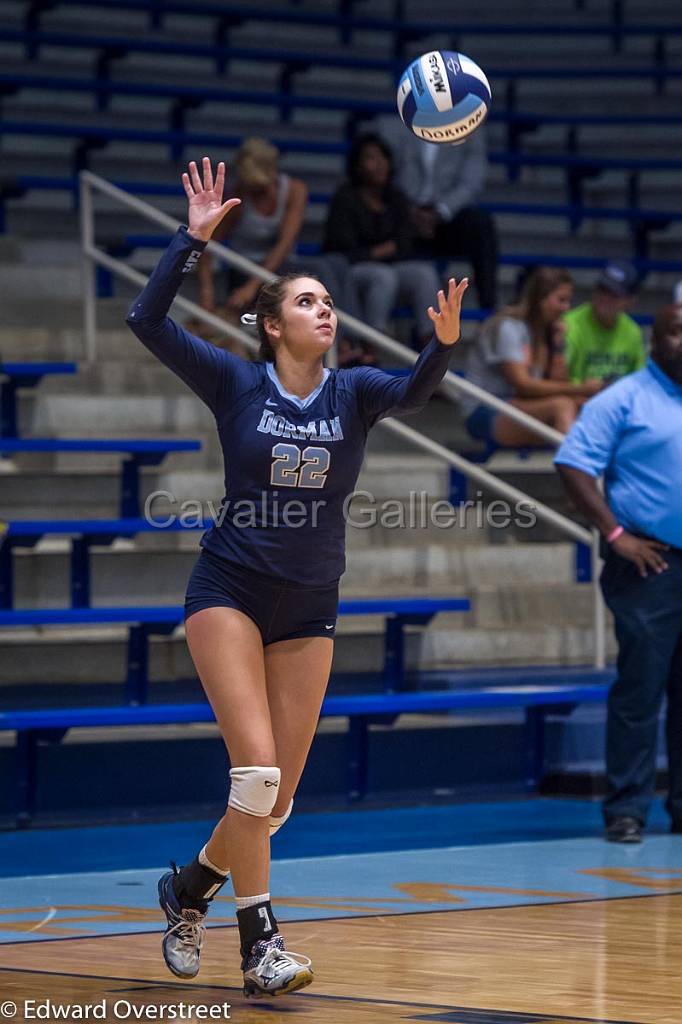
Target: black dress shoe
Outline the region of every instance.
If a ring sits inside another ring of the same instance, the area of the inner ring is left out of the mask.
[[[608,841],[622,843],[638,843],[642,841],[642,824],[638,819],[628,816],[613,818],[606,826],[606,837]]]
[[[674,834],[682,834],[682,820],[678,820],[674,819],[671,824],[670,832]]]

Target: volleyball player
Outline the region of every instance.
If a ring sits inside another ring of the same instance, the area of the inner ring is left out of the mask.
[[[254,308],[262,361],[249,363],[194,336],[166,315],[184,275],[193,269],[217,225],[239,199],[222,200],[226,166],[220,162],[214,184],[210,160],[203,158],[203,182],[194,161],[182,180],[189,202],[188,228],[179,229],[126,319],[140,340],[199,395],[215,416],[226,468],[226,494],[220,520],[202,536],[202,551],[189,580],[185,606],[187,644],[229,753],[231,783],[226,812],[192,863],[165,873],[159,881],[159,900],[168,920],[162,950],[168,968],[179,977],[193,978],[199,970],[204,920],[211,901],[231,873],[235,895],[246,995],[261,996],[295,991],[313,979],[310,958],[286,951],[270,901],[269,882],[270,837],[287,821],[316,726],[330,670],[338,604],[338,583],[345,567],[343,501],[355,489],[369,429],[383,416],[408,414],[424,406],[442,379],[460,330],[460,307],[467,280],[438,293],[438,309],[428,308],[435,334],[407,378],[398,378],[366,366],[341,371],[324,368],[324,357],[334,343],[337,320],[332,300],[319,279],[292,275],[261,287]]]

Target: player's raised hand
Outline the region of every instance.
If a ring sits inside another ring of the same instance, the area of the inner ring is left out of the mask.
[[[222,161],[218,164],[216,177],[214,182],[210,158],[204,157],[202,162],[203,168],[203,184],[195,161],[189,162],[189,173],[183,173],[182,182],[189,201],[189,211],[188,220],[189,232],[193,237],[205,241],[209,240],[213,232],[228,211],[241,202],[237,197],[222,201],[225,178],[225,165]]]
[[[439,290],[437,296],[439,312],[435,311],[434,307],[430,306],[427,311],[429,317],[433,323],[436,336],[442,344],[454,344],[460,339],[460,319],[462,299],[468,285],[468,278],[463,278],[458,285],[453,277],[448,282],[448,293],[446,298],[443,290]]]

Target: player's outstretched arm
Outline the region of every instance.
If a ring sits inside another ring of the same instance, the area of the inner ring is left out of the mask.
[[[189,233],[193,238],[205,242],[209,241],[215,229],[229,211],[242,201],[238,198],[229,198],[224,203],[222,199],[225,182],[225,162],[219,162],[214,182],[211,160],[205,156],[202,161],[203,183],[195,161],[189,162],[189,173],[185,172],[182,176],[182,183],[189,202],[188,223]]]
[[[441,344],[452,345],[459,340],[461,332],[460,328],[461,308],[464,293],[468,286],[468,278],[463,278],[458,285],[453,277],[448,281],[448,290],[447,299],[442,289],[437,293],[438,313],[431,305],[426,312],[434,325],[435,334]]]
[[[447,299],[443,290],[438,291],[438,313],[433,306],[429,307],[428,314],[434,325],[435,336],[422,352],[409,377],[400,379],[377,369],[367,368],[357,368],[353,370],[361,408],[369,425],[388,415],[408,415],[424,407],[442,380],[447,370],[452,347],[459,340],[461,307],[463,295],[468,285],[467,279],[463,279],[458,285],[454,279],[449,280]]]
[[[237,198],[222,202],[226,166],[220,162],[214,183],[210,161],[206,156],[203,161],[204,180],[202,184],[195,161],[189,164],[189,173],[183,174],[183,182],[189,201],[188,229],[180,227],[143,290],[130,307],[126,322],[144,345],[181,378],[215,411],[219,403],[229,390],[230,383],[246,366],[238,358],[192,334],[168,316],[168,311],[184,277],[194,269],[212,233],[228,211],[240,202]]]

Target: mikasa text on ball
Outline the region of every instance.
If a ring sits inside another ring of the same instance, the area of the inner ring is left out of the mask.
[[[486,76],[476,63],[463,54],[444,50],[435,50],[424,54],[410,63],[400,79],[397,96],[398,110],[405,125],[419,137],[433,143],[459,144],[465,141],[485,120],[491,103],[491,90]]]

